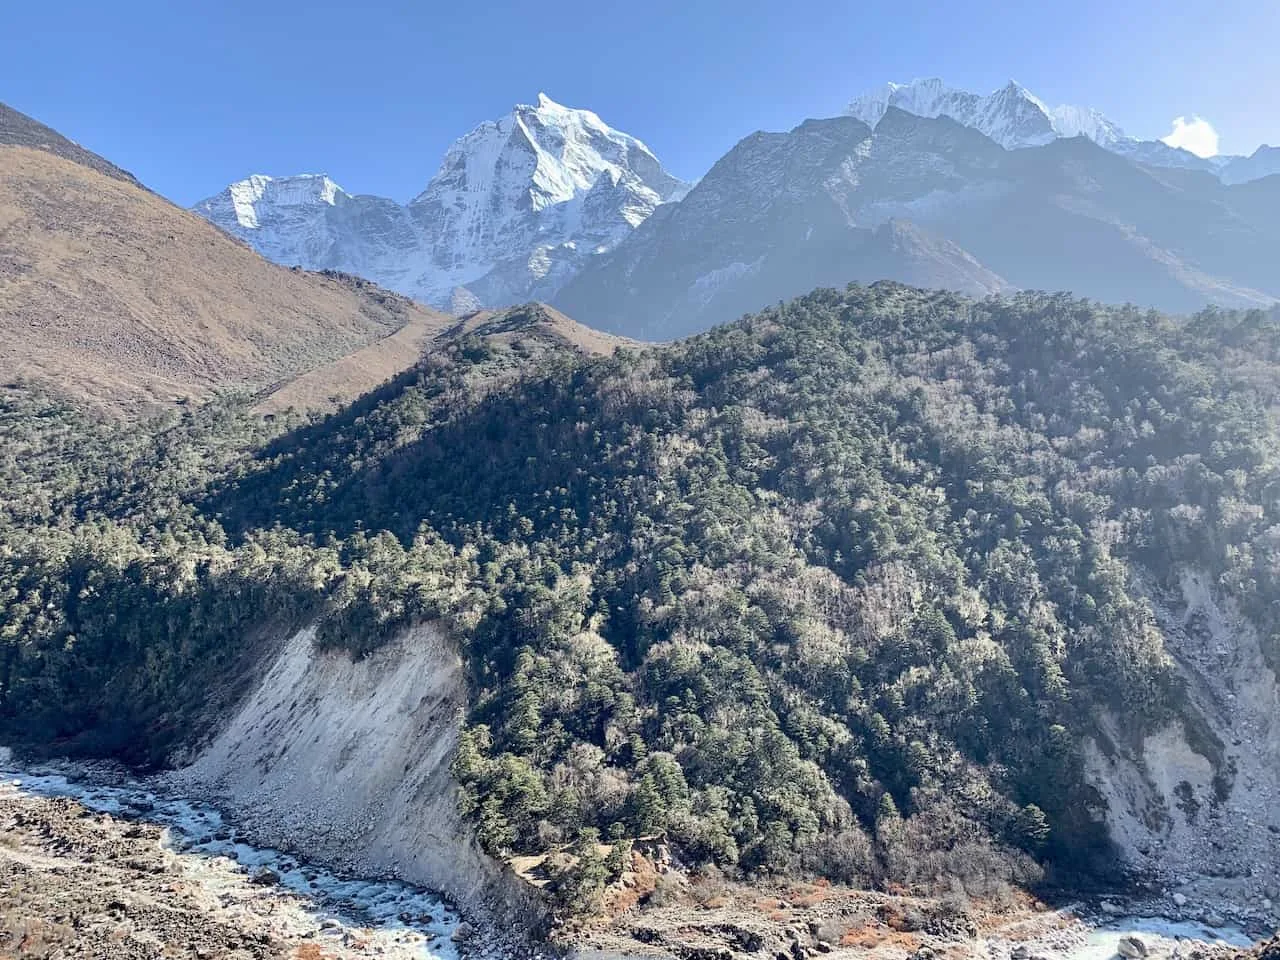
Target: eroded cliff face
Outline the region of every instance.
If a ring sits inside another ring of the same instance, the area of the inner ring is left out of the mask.
[[[1148,591],[1169,651],[1186,679],[1188,695],[1185,716],[1135,743],[1125,732],[1123,718],[1102,717],[1100,736],[1085,743],[1085,759],[1090,778],[1107,802],[1107,824],[1123,855],[1135,867],[1155,874],[1192,897],[1217,897],[1269,915],[1280,888],[1280,684],[1264,656],[1256,629],[1213,588],[1209,577],[1198,571],[1184,571],[1176,592]]]
[[[458,809],[459,790],[449,771],[465,706],[466,689],[461,660],[448,638],[434,625],[412,627],[367,658],[355,662],[343,651],[320,651],[314,645],[314,629],[304,629],[285,641],[254,689],[195,759],[168,777],[174,787],[213,801],[232,814],[259,843],[297,851],[314,860],[358,876],[391,876],[443,892],[466,912],[525,930],[535,925],[542,915],[532,891],[482,851]]]

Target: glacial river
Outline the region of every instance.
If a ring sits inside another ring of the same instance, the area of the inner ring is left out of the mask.
[[[399,960],[458,960],[459,952],[454,937],[461,919],[438,895],[399,881],[360,879],[339,876],[282,852],[249,844],[215,807],[192,799],[161,795],[137,780],[119,779],[109,785],[68,775],[71,768],[47,767],[17,768],[0,749],[0,790],[36,796],[72,798],[94,812],[161,825],[163,845],[180,859],[186,876],[225,901],[252,896],[269,899],[281,933],[308,933],[337,947],[356,939],[364,945],[359,952]],[[1071,942],[1033,951],[1054,960],[1107,960],[1116,956],[1121,937],[1136,935],[1152,948],[1152,957],[1171,956],[1196,942],[1250,946],[1251,938],[1234,927],[1212,929],[1196,922],[1155,917],[1118,917],[1081,934],[1079,926]],[[1011,944],[985,943],[974,956],[1007,956]],[[244,879],[262,875],[269,870],[269,883],[249,886]]]
[[[246,910],[260,910],[269,899],[273,918],[281,933],[310,933],[336,947],[357,940],[364,945],[360,952],[398,960],[422,958],[457,959],[458,950],[453,938],[461,919],[438,895],[399,881],[345,878],[277,850],[250,845],[216,808],[192,799],[163,796],[131,780],[109,785],[71,778],[55,767],[16,768],[0,750],[0,790],[44,797],[68,797],[95,812],[162,826],[162,844],[180,858],[185,876],[225,902],[240,900]],[[268,879],[269,883],[245,884],[246,876]]]

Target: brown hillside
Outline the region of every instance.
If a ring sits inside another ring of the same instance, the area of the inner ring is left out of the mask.
[[[31,381],[123,408],[203,395],[228,386],[262,391],[384,338],[408,324],[440,327],[448,318],[360,280],[291,270],[271,264],[200,218],[143,189],[122,173],[101,172],[101,158],[73,159],[29,146],[0,145],[0,384]],[[52,144],[64,153],[72,152],[60,138]]]
[[[54,130],[26,115],[0,102],[0,145],[29,147],[57,155],[117,179],[141,186],[133,175],[58,133]]]
[[[290,408],[329,412],[365,393],[410,367],[432,348],[434,339],[454,318],[422,309],[416,317],[394,333],[334,361],[303,374],[273,391],[259,403],[257,409],[264,413],[276,413]]]

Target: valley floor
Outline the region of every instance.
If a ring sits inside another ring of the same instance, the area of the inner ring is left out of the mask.
[[[345,960],[364,957],[415,958],[501,957],[504,951],[474,932],[432,894],[397,882],[343,879],[288,855],[250,845],[216,810],[193,801],[156,796],[137,783],[81,784],[48,770],[13,776],[0,783],[0,960],[20,957],[134,960],[173,958],[260,960]],[[705,879],[690,883],[672,871],[654,905],[634,910],[637,890],[653,877],[613,893],[611,917],[560,932],[561,947],[577,960],[674,956],[687,960],[798,960],[865,957],[963,960],[1103,960],[1117,955],[1123,937],[1136,937],[1150,957],[1213,960],[1235,957],[1248,940],[1238,929],[1211,930],[1195,922],[1112,916],[1119,908],[1056,910],[1014,892],[990,901],[920,898],[837,888],[818,883],[749,886]]]
[[[817,883],[791,883],[779,886],[706,884],[700,882],[688,888],[669,905],[626,914],[595,927],[576,931],[571,937],[578,960],[603,960],[620,957],[678,957],[684,960],[826,960],[876,957],[886,960],[1110,960],[1128,950],[1154,960],[1234,960],[1253,940],[1237,927],[1210,928],[1196,920],[1134,915],[1109,902],[1053,908],[1023,893],[1010,892],[990,900],[918,897],[839,888]],[[1160,912],[1163,903],[1135,901],[1127,906],[1146,914]]]
[[[168,960],[347,960],[351,958],[457,958],[460,923],[436,897],[400,884],[344,880],[273,851],[251,848],[211,810],[182,801],[147,800],[135,792],[129,806],[112,813],[96,802],[93,809],[70,796],[52,796],[28,790],[21,778],[0,783],[0,958],[64,958],[78,960]],[[180,813],[183,823],[163,822]]]

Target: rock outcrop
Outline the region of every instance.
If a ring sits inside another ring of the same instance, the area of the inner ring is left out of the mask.
[[[414,627],[366,658],[354,662],[346,652],[317,650],[310,628],[288,638],[251,693],[195,759],[169,777],[173,785],[215,802],[232,814],[257,843],[301,852],[312,860],[358,876],[390,876],[441,891],[466,911],[528,929],[540,919],[539,901],[525,885],[481,850],[458,808],[459,792],[449,770],[465,705],[465,681],[460,658],[446,635],[430,624]]]
[[[1272,929],[1280,922],[1274,911],[1280,873],[1280,686],[1252,625],[1213,589],[1208,574],[1184,570],[1176,592],[1147,588],[1169,651],[1187,682],[1183,717],[1135,743],[1115,718],[1102,718],[1100,737],[1085,744],[1086,768],[1106,803],[1108,827],[1129,864],[1165,882],[1175,907],[1214,927],[1228,921]]]

